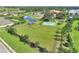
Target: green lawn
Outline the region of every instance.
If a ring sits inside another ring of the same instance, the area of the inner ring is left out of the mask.
[[[75,22],[74,20],[74,23],[72,25],[72,30],[71,34],[72,38],[74,41],[75,47],[78,52],[79,52],[79,31],[78,31],[74,28],[77,27],[77,26],[79,22],[77,19]]]
[[[22,35],[27,34],[25,35],[29,35],[29,39],[34,42],[37,42],[35,41],[39,42],[42,47],[47,48],[47,50],[52,51],[53,51],[53,48],[54,44],[53,46],[54,42],[54,37],[55,33],[58,29],[59,27],[62,28],[63,26],[64,25],[60,26],[56,25],[57,26],[45,26],[37,24],[30,25],[30,26],[25,23],[26,24],[21,24],[14,27],[17,31],[18,34]]]
[[[56,30],[57,32],[58,28],[62,28],[65,24],[58,25],[52,26],[46,26],[40,25],[38,24],[42,21],[38,21],[39,18],[32,15],[28,14],[29,17],[29,15],[35,19],[37,19],[37,23],[34,24],[29,26],[28,24],[27,26],[27,23],[22,24],[14,26],[14,27],[16,30],[18,34],[23,35],[25,34],[29,36],[30,41],[35,42],[36,42],[36,41],[40,43],[40,47],[41,45],[42,47],[47,49],[49,51],[53,51],[54,41],[55,35],[54,37]],[[2,37],[6,42],[7,43],[17,52],[38,52],[38,50],[36,49],[34,49],[30,47],[26,44],[25,46],[24,43],[20,42],[19,39],[19,38],[16,37],[11,35],[4,30],[6,29],[1,30],[3,29],[0,29],[0,37]],[[18,22],[17,20],[16,22]]]
[[[64,24],[60,26],[61,25],[51,26],[45,26],[37,24],[40,22],[37,23],[32,25],[30,25],[30,26],[26,24],[26,23],[14,26],[14,27],[16,30],[18,34],[22,35],[27,34],[25,35],[29,35],[29,39],[33,42],[37,42],[36,41],[40,43],[40,47],[41,46],[45,48],[50,51],[53,51],[53,48],[54,44],[53,46],[54,42],[54,38],[55,32],[59,29],[57,28],[61,28],[65,25]],[[5,29],[6,28],[0,28],[0,37],[3,38],[5,42],[13,48],[16,52],[20,53],[24,53],[29,52],[29,53],[34,52],[39,52],[38,49],[34,48],[31,48],[29,45],[25,44],[19,40],[19,38],[9,34]]]
[[[30,52],[28,53],[33,52],[38,52],[37,49],[34,49],[29,46],[28,45],[21,42],[18,37],[13,36],[6,32],[5,29],[1,29],[0,27],[0,37],[4,39],[4,41],[12,47],[16,52],[21,53],[23,53]]]

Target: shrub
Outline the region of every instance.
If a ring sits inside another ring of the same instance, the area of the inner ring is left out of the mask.
[[[30,41],[28,40],[29,36],[27,35],[21,35],[19,36],[20,40],[20,41],[28,43]]]
[[[16,35],[16,30],[12,27],[7,27],[8,34],[9,33],[13,35]]]

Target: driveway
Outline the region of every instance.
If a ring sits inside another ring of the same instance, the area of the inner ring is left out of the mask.
[[[0,42],[0,53],[10,53],[10,51],[6,48],[2,42]]]

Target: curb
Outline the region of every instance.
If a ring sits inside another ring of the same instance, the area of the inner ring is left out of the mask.
[[[13,25],[15,23],[13,23],[9,24],[0,26],[0,28],[4,27]]]

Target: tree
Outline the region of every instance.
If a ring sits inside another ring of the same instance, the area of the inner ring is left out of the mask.
[[[77,53],[78,52],[74,47],[73,49],[73,53]]]
[[[61,14],[57,14],[56,17],[58,19],[64,19],[65,18],[65,14],[63,13],[59,13]]]
[[[43,21],[48,21],[52,20],[52,16],[54,15],[51,14],[47,12],[49,11],[46,11],[43,18],[42,17]]]
[[[44,48],[40,47],[39,50],[40,52],[44,53],[45,52],[49,52],[45,49],[47,48]]]
[[[69,42],[67,42],[63,44],[65,47],[69,47]]]
[[[74,43],[70,35],[69,33],[67,37],[68,38],[67,42],[70,44],[68,45],[71,51],[73,52],[77,52],[77,51],[74,46]]]
[[[69,42],[69,47],[72,48],[74,47],[74,44],[72,39],[69,33],[68,32],[67,39],[68,44]]]
[[[36,48],[37,46],[36,47],[35,43],[31,42],[29,42],[29,44],[32,48]]]
[[[68,53],[71,52],[69,53],[73,52],[69,49],[62,47],[63,48],[59,47],[58,50],[59,53]]]
[[[22,41],[26,43],[29,43],[29,39],[28,41],[29,36],[27,35],[21,35],[19,36],[20,40],[21,41]]]
[[[16,30],[12,27],[7,27],[8,34],[9,33],[15,35],[16,35]]]

